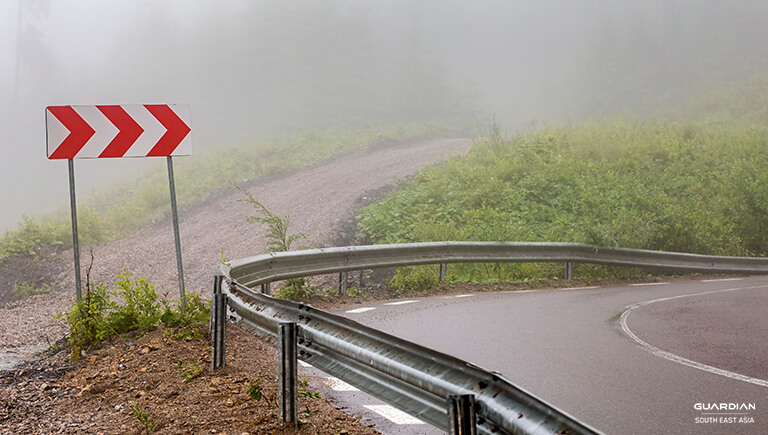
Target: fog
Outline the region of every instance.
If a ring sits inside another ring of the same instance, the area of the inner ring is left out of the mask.
[[[6,229],[23,215],[51,211],[68,202],[66,162],[46,159],[44,107],[57,105],[177,103],[191,105],[193,142],[196,153],[231,144],[247,144],[259,138],[330,125],[380,124],[435,119],[466,119],[483,126],[493,119],[509,132],[532,121],[565,122],[620,112],[648,116],[679,105],[705,90],[768,70],[768,1],[662,0],[631,1],[587,0],[516,1],[512,0],[326,0],[261,1],[121,0],[3,0],[0,4],[0,145],[3,155],[0,161],[0,229]],[[111,179],[140,171],[147,159],[76,160],[79,199]]]

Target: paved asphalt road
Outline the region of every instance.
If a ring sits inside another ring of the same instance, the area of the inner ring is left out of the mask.
[[[514,383],[608,434],[768,434],[768,296],[768,279],[761,277],[721,280],[680,280],[655,285],[489,293],[422,299],[408,303],[371,305],[369,311],[341,313],[362,323],[502,373]],[[696,410],[697,403],[735,403],[755,406],[746,410]],[[423,425],[397,428],[396,433],[425,433]]]

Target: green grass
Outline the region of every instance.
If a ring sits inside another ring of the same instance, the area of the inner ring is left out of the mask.
[[[54,285],[42,284],[39,286],[35,286],[33,283],[23,282],[24,283],[14,282],[13,293],[15,299],[22,299],[36,295],[40,295],[49,293],[54,290]]]
[[[400,140],[436,134],[451,130],[443,123],[420,123],[408,125],[386,126],[365,126],[357,128],[334,127],[319,131],[300,132],[287,137],[263,141],[245,146],[225,148],[175,160],[175,177],[178,203],[183,205],[204,197],[215,190],[244,180],[262,177],[299,168],[316,163],[326,158],[362,148],[379,140]],[[86,245],[101,243],[125,236],[162,217],[170,208],[170,198],[166,171],[162,162],[157,162],[135,179],[123,180],[92,195],[78,206],[78,227],[81,244]],[[72,241],[68,210],[37,217],[23,216],[16,227],[0,236],[0,262],[11,256],[39,255],[43,247],[71,247]]]
[[[477,140],[467,155],[437,167],[427,168],[401,190],[363,209],[358,217],[359,235],[373,242],[394,243],[450,240],[463,241],[553,241],[719,255],[768,256],[768,125],[748,122],[756,110],[766,110],[758,104],[747,105],[741,87],[733,96],[733,112],[707,111],[696,105],[696,120],[663,120],[643,121],[630,117],[602,119],[573,125],[551,126],[505,138],[496,129],[486,138]],[[508,281],[562,277],[562,264],[510,264],[502,265],[452,265],[451,276],[464,281],[503,280]],[[590,277],[638,274],[636,270],[615,269],[593,266],[577,266],[575,275]],[[762,101],[760,95],[768,96],[768,82],[755,81],[750,101]]]
[[[153,284],[143,277],[131,279],[131,273],[124,272],[115,278],[116,289],[110,290],[105,283],[90,283],[88,272],[82,300],[72,302],[71,311],[58,314],[58,318],[65,318],[69,327],[68,339],[71,358],[76,362],[86,350],[99,345],[102,341],[110,337],[141,329],[153,329],[163,324],[167,328],[165,333],[175,339],[183,340],[189,337],[200,337],[199,329],[210,316],[210,303],[203,300],[198,293],[190,293],[185,307],[179,301],[168,301],[156,292]],[[115,299],[123,301],[118,303]]]

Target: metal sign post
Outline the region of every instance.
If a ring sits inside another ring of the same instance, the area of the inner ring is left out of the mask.
[[[166,156],[167,162],[169,182],[172,213],[173,228],[174,232],[177,266],[178,278],[179,282],[180,298],[182,309],[186,309],[186,300],[181,251],[181,247],[179,226],[177,206],[173,168],[172,160],[172,156]]]
[[[73,244],[74,260],[75,274],[76,296],[78,303],[81,299],[82,295],[80,259],[79,242],[77,226],[76,198],[75,191],[74,163],[72,159],[68,159],[69,184],[70,188],[70,202]]]
[[[152,104],[142,105],[50,106],[46,108],[46,129],[48,159],[68,159],[69,171],[76,291],[78,302],[82,296],[79,243],[78,239],[73,159],[139,157],[154,157],[165,156],[167,160],[181,306],[186,309],[186,299],[184,282],[178,217],[172,161],[172,156],[191,155],[190,107],[185,105]]]

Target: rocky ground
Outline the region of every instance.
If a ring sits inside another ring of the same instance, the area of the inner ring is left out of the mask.
[[[0,433],[17,434],[112,434],[116,433],[213,434],[258,434],[281,433],[314,434],[376,434],[376,430],[347,415],[325,399],[299,386],[299,427],[278,424],[277,380],[277,356],[273,346],[253,337],[251,332],[233,326],[227,329],[227,366],[210,374],[210,337],[182,340],[172,338],[165,329],[160,329],[144,334],[140,332],[111,340],[85,356],[82,362],[72,363],[66,349],[50,351],[42,358],[11,371],[0,373]],[[249,388],[259,391],[262,397],[257,401],[249,395]]]

